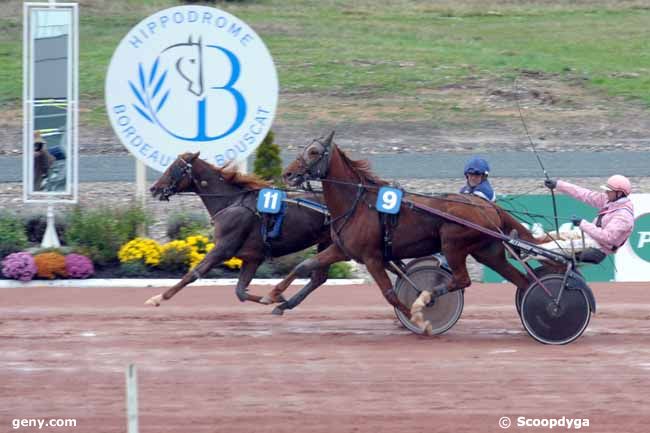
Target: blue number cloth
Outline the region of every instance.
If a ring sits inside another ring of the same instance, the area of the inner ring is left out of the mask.
[[[380,188],[377,198],[376,207],[379,212],[391,214],[395,214],[399,213],[401,203],[403,194],[403,191],[399,189],[384,186]]]

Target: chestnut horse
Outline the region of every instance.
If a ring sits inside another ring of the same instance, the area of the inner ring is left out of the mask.
[[[199,152],[181,154],[150,189],[154,197],[158,196],[160,200],[167,200],[174,194],[182,192],[192,192],[198,195],[211,216],[214,227],[215,246],[195,268],[187,273],[178,283],[162,294],[157,295],[145,302],[150,305],[159,306],[162,300],[168,300],[184,287],[204,275],[215,266],[234,256],[241,258],[243,262],[235,292],[242,302],[248,300],[260,303],[260,297],[247,293],[247,288],[261,263],[268,257],[276,257],[300,251],[317,243],[318,252],[323,250],[332,243],[326,218],[323,213],[289,202],[286,208],[281,236],[264,241],[261,228],[267,221],[255,210],[259,189],[270,187],[269,183],[253,175],[242,174],[230,168],[219,169],[199,158]],[[283,310],[295,307],[313,290],[324,283],[327,279],[328,267],[324,266],[312,272],[309,283],[293,297],[274,310],[274,314],[282,314]],[[289,194],[289,198],[304,198],[314,202],[322,203],[322,197],[306,194]]]
[[[507,261],[503,242],[484,233],[410,206],[408,202],[436,209],[500,233],[510,233],[514,229],[522,240],[538,243],[520,223],[498,206],[475,195],[463,194],[445,194],[434,196],[422,196],[405,193],[397,223],[392,232],[392,257],[384,257],[382,245],[383,230],[375,205],[379,187],[388,184],[371,173],[367,161],[353,161],[334,144],[333,132],[325,139],[314,140],[285,170],[283,176],[288,185],[297,186],[307,180],[322,180],[325,201],[331,213],[331,233],[334,243],[316,256],[301,263],[265,297],[264,302],[275,302],[291,281],[297,277],[339,261],[351,258],[365,265],[387,301],[409,317],[411,311],[398,300],[386,271],[387,260],[420,257],[440,252],[444,253],[453,274],[448,291],[460,290],[472,284],[465,264],[468,254],[493,269],[520,288],[525,289],[529,284],[528,278]]]

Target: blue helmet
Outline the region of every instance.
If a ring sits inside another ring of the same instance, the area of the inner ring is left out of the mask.
[[[473,174],[488,175],[490,170],[489,164],[485,159],[477,157],[472,157],[466,162],[464,169],[464,175]]]

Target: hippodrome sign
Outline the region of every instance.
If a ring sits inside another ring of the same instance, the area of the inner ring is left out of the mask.
[[[231,160],[241,160],[247,157],[263,140],[271,126],[278,100],[278,80],[273,60],[262,40],[246,23],[234,16],[216,8],[201,6],[180,6],[163,10],[141,21],[123,38],[113,55],[107,74],[105,89],[107,111],[116,134],[127,149],[148,166],[162,172],[180,153],[200,151],[203,159],[220,166]]]

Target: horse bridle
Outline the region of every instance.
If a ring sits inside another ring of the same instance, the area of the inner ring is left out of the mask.
[[[175,166],[172,170],[170,174],[171,181],[169,185],[163,188],[162,193],[164,196],[168,197],[178,192],[177,189],[178,185],[184,177],[189,177],[190,181],[194,180],[192,173],[192,164],[186,161],[182,157],[178,156],[177,161],[180,161],[184,164],[183,167]]]
[[[331,142],[327,143],[324,143],[318,139],[314,139],[309,145],[308,144],[298,158],[302,169],[304,169],[303,180],[319,180],[327,177],[331,160],[331,155],[332,153],[330,148]],[[315,160],[310,162],[306,159],[305,154],[314,143],[318,143],[323,147],[323,151],[319,157]],[[313,172],[314,168],[317,168],[316,172]]]

